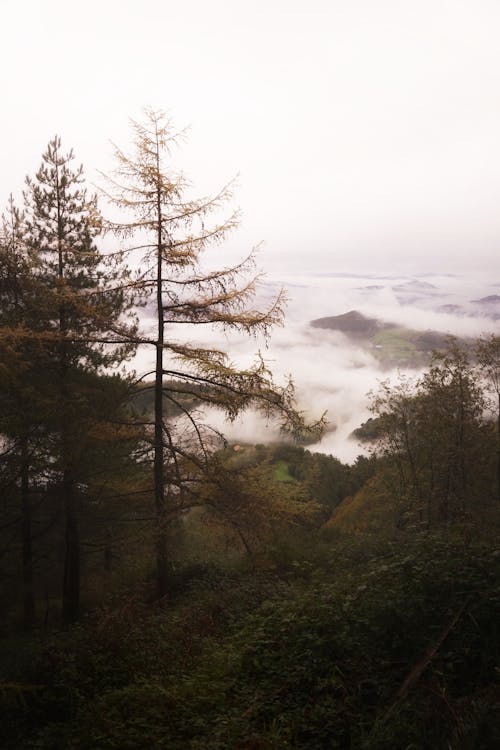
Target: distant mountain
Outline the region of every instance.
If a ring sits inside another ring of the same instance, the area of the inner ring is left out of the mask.
[[[500,295],[491,295],[478,299],[471,301],[476,304],[487,305],[498,305],[500,302]]]
[[[393,286],[392,289],[397,292],[424,292],[422,293],[432,292],[433,290],[437,290],[437,287],[431,283],[417,280],[413,280],[408,282],[407,282]]]
[[[386,288],[384,285],[375,284],[369,285],[356,287],[356,291],[357,291],[366,296],[372,295],[385,289]]]
[[[431,299],[440,296],[442,294],[435,285],[425,281],[411,280],[411,281],[392,286],[393,291],[400,304],[407,305],[419,304],[421,301]]]
[[[434,350],[443,350],[447,344],[447,334],[433,330],[419,331],[397,326],[395,324],[368,317],[355,310],[340,315],[325,317],[311,321],[310,325],[315,328],[342,332],[347,338],[359,343],[363,343],[380,362],[385,367],[391,367],[403,365],[411,368],[425,366],[430,360],[431,355]]]
[[[307,276],[322,278],[362,279],[383,280],[395,281],[402,276],[398,275],[389,275],[373,273],[340,272],[312,272]]]
[[[430,330],[423,332],[418,332],[408,331],[409,336],[413,342],[414,345],[417,350],[429,354],[436,350],[444,349],[446,347],[448,339],[448,334]]]
[[[479,299],[471,300],[472,304],[480,307],[482,316],[494,320],[500,319],[500,295],[495,294],[483,297]]]
[[[456,304],[443,304],[436,308],[437,312],[441,312],[456,315],[464,315],[465,313],[464,309],[460,305]]]
[[[368,317],[357,311],[352,310],[341,315],[325,317],[311,321],[310,325],[315,328],[331,330],[335,330],[357,338],[371,338],[378,332],[384,328],[390,327],[390,324],[383,323],[377,319]]]

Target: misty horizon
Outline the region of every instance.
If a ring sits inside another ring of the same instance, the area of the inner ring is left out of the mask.
[[[406,274],[363,275],[358,273],[326,271],[320,274],[308,272],[300,275],[267,276],[261,287],[258,302],[265,305],[282,285],[286,288],[289,300],[283,327],[275,329],[268,343],[239,335],[227,335],[207,327],[195,336],[189,325],[172,325],[167,334],[175,340],[194,340],[226,351],[230,360],[242,367],[250,366],[258,349],[273,372],[278,384],[291,374],[296,386],[298,406],[312,421],[327,412],[328,425],[323,440],[307,447],[310,451],[331,454],[343,461],[351,462],[360,454],[365,454],[367,449],[349,436],[370,415],[368,393],[377,389],[379,382],[388,378],[394,380],[401,371],[415,378],[423,369],[383,366],[369,348],[337,331],[321,330],[310,326],[311,321],[319,317],[340,315],[354,309],[367,316],[415,330],[432,330],[464,338],[472,338],[499,332],[500,300],[487,309],[474,301],[494,294],[499,282],[482,274],[462,276],[458,274],[436,275],[423,272],[412,277]],[[231,424],[215,409],[205,409],[203,420],[225,434],[230,442],[273,443],[283,439],[275,425],[269,424],[260,416],[248,411]],[[153,364],[153,354],[144,350],[132,362],[139,376]],[[425,276],[430,286],[413,288],[412,282]],[[460,311],[452,313],[438,310],[442,304],[460,307]],[[404,294],[405,284],[409,285],[409,297]],[[374,278],[383,283],[372,285]]]
[[[170,156],[169,168],[183,171],[195,195],[211,195],[237,176],[231,208],[242,207],[241,226],[222,246],[210,250],[209,267],[231,266],[262,242],[258,262],[267,274],[258,303],[285,285],[289,298],[285,328],[276,330],[269,344],[203,331],[202,340],[228,350],[230,357],[247,364],[260,347],[280,380],[290,373],[295,378],[300,407],[315,416],[325,408],[337,428],[319,446],[351,457],[356,448],[347,436],[367,412],[366,394],[386,373],[371,352],[345,340],[343,335],[309,329],[310,320],[354,311],[399,325],[468,337],[499,330],[479,300],[499,290],[500,105],[493,95],[500,83],[499,6],[490,2],[438,3],[427,0],[414,7],[391,0],[379,6],[364,0],[348,3],[313,0],[306,6],[297,0],[255,3],[249,8],[217,0],[210,5],[194,0],[175,6],[155,0],[100,3],[89,0],[75,24],[69,7],[60,0],[21,3],[5,0],[0,11],[4,29],[3,70],[12,70],[3,87],[4,109],[16,114],[2,122],[4,141],[0,195],[4,206],[10,193],[20,196],[25,174],[33,174],[48,139],[59,132],[65,148],[72,147],[90,185],[100,183],[99,171],[110,172],[114,143],[128,150],[130,118],[140,120],[146,105],[168,112],[177,130],[190,129]],[[403,288],[415,278],[433,284],[437,289]],[[141,352],[134,362],[142,372],[149,355]],[[192,338],[193,332],[181,327],[172,335]],[[57,69],[58,87],[47,85]]]
[[[263,240],[262,265],[270,273],[314,271],[363,273],[395,268],[397,273],[496,271],[500,234],[498,200],[500,193],[500,105],[493,93],[499,89],[500,51],[498,40],[500,5],[490,2],[443,3],[426,0],[414,6],[391,0],[380,5],[363,0],[347,3],[313,0],[306,6],[298,0],[258,2],[248,7],[217,0],[210,4],[192,0],[176,6],[159,0],[86,2],[75,25],[69,5],[59,0],[17,2],[4,0],[0,12],[4,32],[2,70],[13,72],[4,78],[3,108],[14,115],[3,120],[4,147],[0,180],[0,201],[4,206],[11,192],[20,196],[25,174],[32,174],[48,140],[58,132],[65,148],[73,147],[90,183],[99,183],[98,170],[108,173],[113,159],[111,142],[127,147],[129,118],[140,119],[145,105],[168,111],[178,129],[190,128],[179,150],[172,153],[173,167],[182,169],[198,194],[211,194],[238,174],[234,201],[243,211],[242,227],[217,254],[225,263]],[[56,70],[58,86],[49,85]]]

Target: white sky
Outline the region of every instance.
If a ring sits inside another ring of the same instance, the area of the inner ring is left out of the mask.
[[[192,126],[181,155],[185,171],[202,193],[216,189],[239,172],[238,202],[244,213],[243,227],[230,243],[238,257],[262,239],[266,243],[261,262],[267,269],[306,270],[477,270],[496,275],[500,228],[500,9],[499,0],[210,0],[0,0],[1,142],[0,203],[21,189],[25,174],[36,172],[45,143],[57,132],[85,166],[89,180],[96,180],[95,170],[111,168],[110,138],[125,146],[129,141],[128,117],[139,117],[143,105],[167,109],[179,126]]]

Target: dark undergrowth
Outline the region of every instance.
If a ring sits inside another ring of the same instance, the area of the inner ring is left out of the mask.
[[[323,748],[468,750],[500,747],[500,549],[493,544],[467,544],[442,533],[423,537],[408,535],[384,544],[362,540],[331,544],[292,556],[264,572],[226,572],[213,568],[200,568],[164,611],[145,605],[135,596],[89,614],[79,626],[42,638],[5,638],[5,665],[0,695],[7,733],[3,745],[6,749],[81,750],[136,750],[151,748],[170,750],[206,750],[288,748],[319,750]]]

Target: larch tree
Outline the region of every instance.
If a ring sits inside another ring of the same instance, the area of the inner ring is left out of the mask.
[[[126,291],[127,272],[120,255],[104,256],[95,244],[102,227],[95,196],[89,196],[84,184],[83,167],[73,167],[73,151],[62,151],[60,137],[54,137],[45,151],[40,168],[33,179],[26,178],[24,235],[37,280],[43,291],[39,297],[38,326],[34,333],[49,354],[51,385],[47,397],[51,405],[54,437],[52,470],[53,478],[60,488],[65,516],[65,547],[63,589],[63,618],[70,622],[78,617],[80,598],[80,542],[78,504],[79,463],[84,449],[86,429],[93,419],[92,397],[85,385],[86,375],[95,384],[95,375],[112,366],[121,363],[134,349],[134,323],[126,315],[131,303]]]
[[[118,236],[128,240],[128,251],[137,250],[141,258],[135,285],[154,306],[155,328],[153,335],[142,334],[143,343],[155,349],[155,368],[145,376],[154,375],[154,415],[151,431],[152,488],[156,521],[157,589],[160,599],[167,593],[169,556],[167,527],[181,509],[196,501],[195,485],[210,473],[211,432],[186,404],[187,397],[222,410],[232,420],[245,408],[253,407],[281,419],[283,428],[296,435],[305,429],[304,419],[295,409],[292,382],[277,388],[264,361],[259,357],[252,367],[242,370],[234,366],[223,351],[178,339],[173,329],[178,324],[222,326],[223,329],[267,336],[272,327],[281,323],[285,298],[282,291],[264,311],[251,306],[259,281],[253,252],[240,264],[207,272],[201,265],[201,255],[211,245],[221,242],[238,224],[238,214],[232,211],[226,219],[218,219],[231,196],[230,185],[211,197],[188,198],[188,182],[167,163],[179,137],[163,112],[146,109],[144,123],[133,122],[134,149],[130,154],[116,147],[115,154],[117,165],[112,177],[107,177],[104,194],[123,219],[110,222],[110,227]],[[183,415],[182,419],[169,417],[174,411]]]

